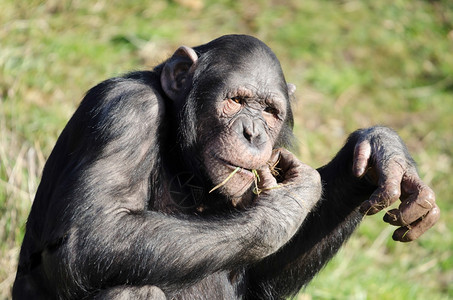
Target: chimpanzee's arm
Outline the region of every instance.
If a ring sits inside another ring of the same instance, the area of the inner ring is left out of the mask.
[[[274,252],[288,241],[294,234],[313,205],[320,198],[320,182],[315,170],[301,164],[289,166],[293,178],[307,186],[289,185],[281,190],[289,193],[264,195],[260,202],[250,210],[234,215],[209,219],[168,215],[146,209],[149,195],[149,181],[163,180],[159,163],[160,143],[164,142],[160,136],[162,119],[164,112],[163,103],[151,85],[153,77],[138,80],[133,78],[109,80],[89,92],[57,143],[56,149],[49,159],[43,177],[42,191],[52,191],[48,194],[41,194],[35,203],[37,210],[40,204],[43,216],[29,220],[29,227],[45,222],[38,239],[43,246],[40,262],[36,262],[45,274],[49,290],[57,290],[62,295],[74,297],[88,292],[119,285],[154,285],[169,293],[177,289],[181,289],[219,270],[230,270],[257,261]],[[45,197],[49,197],[50,204],[44,208]],[[57,186],[45,187],[53,181],[57,182]],[[295,198],[290,194],[299,190]],[[72,141],[71,137],[78,138],[77,142]]]
[[[415,239],[434,224],[439,217],[439,210],[434,201],[434,193],[419,178],[416,172],[414,163],[402,141],[392,130],[382,127],[374,127],[366,130],[358,130],[350,136],[346,144],[331,162],[318,170],[324,183],[323,198],[309,214],[298,232],[288,244],[275,254],[267,258],[251,269],[249,275],[250,297],[276,299],[297,293],[333,256],[348,238],[360,222],[364,214],[372,214],[389,205],[401,197],[403,203],[399,208],[388,212],[393,218],[386,216],[385,221],[401,227],[395,231],[394,240],[409,241]],[[403,222],[403,214],[407,220]]]

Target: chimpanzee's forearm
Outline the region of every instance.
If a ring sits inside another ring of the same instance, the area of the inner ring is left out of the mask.
[[[354,147],[357,140],[357,134],[352,134],[343,148],[329,164],[318,169],[323,183],[323,196],[316,206],[308,215],[298,232],[288,244],[279,251],[253,267],[249,274],[251,297],[274,298],[284,297],[298,292],[301,287],[310,281],[313,277],[333,256],[352,233],[360,222],[363,215],[357,210],[361,203],[368,198],[376,187],[371,185],[364,179],[356,178],[352,173],[352,166]]]

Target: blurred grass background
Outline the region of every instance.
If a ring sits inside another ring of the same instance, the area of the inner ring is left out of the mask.
[[[360,228],[335,258],[300,295],[299,299],[453,299],[453,206],[452,201],[453,115],[453,2],[449,0],[427,1],[382,0],[378,1],[330,0],[241,0],[177,0],[171,1],[69,0],[29,1],[1,0],[0,16],[0,298],[9,299],[25,223],[40,177],[43,165],[61,131],[86,91],[101,80],[133,70],[148,69],[170,55],[181,44],[195,46],[227,33],[247,33],[262,39],[274,50],[281,61],[288,81],[297,84],[296,123],[295,129],[300,148],[299,158],[315,167],[325,164],[342,145],[348,133],[358,128],[379,124],[391,126],[400,133],[418,163],[421,176],[436,192],[442,216],[438,224],[418,241],[406,245],[391,241],[392,229],[381,222],[382,214],[366,218]]]

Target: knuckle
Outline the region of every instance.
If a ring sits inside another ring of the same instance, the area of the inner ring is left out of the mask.
[[[425,196],[426,200],[430,202],[431,203],[435,203],[435,197],[436,199],[434,191],[428,187],[425,192],[426,193]]]
[[[292,153],[288,150],[284,148],[278,148],[276,151],[280,154],[280,158],[283,160],[289,160],[294,158],[295,157],[293,153]]]
[[[389,199],[393,199],[401,197],[400,196],[400,189],[394,186],[392,186],[386,190],[386,195]]]
[[[359,161],[364,161],[368,158],[364,153],[360,152],[356,155],[356,160]]]
[[[434,205],[434,206],[430,212],[429,213],[432,217],[435,223],[436,222],[439,220],[441,212],[440,214],[440,208],[436,205]]]
[[[401,169],[406,170],[407,168],[407,161],[405,157],[399,154],[396,154],[396,153],[392,155],[392,160],[395,166],[399,166]]]
[[[306,180],[310,182],[310,184],[321,185],[321,177],[318,171],[311,167],[307,165],[304,165],[303,172],[305,179]]]
[[[419,193],[416,203],[419,204],[417,205],[424,209],[430,209],[434,208],[435,204],[435,195],[433,191],[429,188],[427,188],[423,190]]]

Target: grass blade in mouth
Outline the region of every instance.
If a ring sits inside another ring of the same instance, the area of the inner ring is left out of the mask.
[[[260,182],[260,178],[258,173],[256,169],[252,169],[251,172],[253,173],[254,177],[254,182],[255,186],[253,189],[253,193],[257,195],[258,195],[264,190],[269,190],[273,189],[278,188],[281,186],[279,185],[273,187],[261,189],[258,188],[258,182]],[[227,183],[238,171],[242,169],[241,167],[236,167],[223,181],[211,189],[209,192],[210,193],[221,187]]]
[[[235,173],[236,173],[241,169],[240,167],[236,167],[235,170],[232,171],[228,176],[228,177],[219,184],[217,185],[208,192],[210,193],[224,185],[233,177]]]

